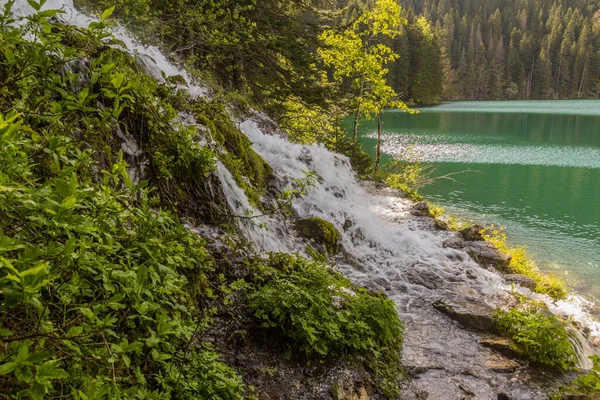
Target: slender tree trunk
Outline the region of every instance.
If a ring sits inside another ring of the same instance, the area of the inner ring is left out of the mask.
[[[377,142],[376,155],[375,168],[375,172],[378,172],[379,168],[380,160],[381,140],[381,130],[382,124],[381,117],[381,113],[378,113],[377,118]]]
[[[531,96],[531,93],[533,77],[534,73],[535,65],[535,54],[532,59],[532,61],[530,75],[527,92],[527,96],[528,100]]]
[[[587,71],[588,62],[587,59],[584,65],[584,66],[580,83],[578,93],[578,97],[581,97],[581,93],[583,89],[583,86],[585,78]]]
[[[354,118],[353,135],[353,140],[356,141],[357,139],[358,128],[359,120],[359,110],[357,107]]]
[[[560,82],[562,65],[562,53],[561,51],[560,56],[559,65],[557,77],[556,88],[555,92],[558,92],[560,96],[560,85],[559,87]],[[555,94],[556,96],[556,93]]]

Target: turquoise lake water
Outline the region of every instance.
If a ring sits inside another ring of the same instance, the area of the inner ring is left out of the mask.
[[[451,212],[472,221],[504,226],[512,242],[525,245],[543,269],[552,271],[564,278],[578,291],[600,298],[600,100],[571,100],[561,101],[456,102],[421,109],[418,115],[410,115],[394,109],[385,113],[383,119],[385,158],[406,156],[407,148],[410,155],[435,166],[435,175],[471,170],[454,176],[455,181],[441,180],[420,190],[427,199],[441,205]],[[374,154],[376,140],[376,123],[364,122],[360,127],[361,143]]]

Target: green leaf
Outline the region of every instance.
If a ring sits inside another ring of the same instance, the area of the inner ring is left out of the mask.
[[[38,351],[34,353],[33,353],[27,358],[27,362],[33,363],[37,363],[46,360],[52,356],[52,355],[53,354],[48,351]]]
[[[67,335],[69,337],[79,336],[83,331],[83,326],[73,326],[68,330]]]
[[[14,334],[13,331],[11,331],[7,329],[0,329],[0,337],[8,337],[13,335]]]
[[[0,365],[0,375],[4,375],[12,372],[18,365],[16,362],[10,362]]]
[[[152,336],[146,339],[146,344],[151,348],[155,346],[159,343],[160,343],[160,338],[159,338],[155,336]]]
[[[27,1],[32,8],[36,11],[39,11],[41,7],[41,4],[33,0],[27,0]]]
[[[143,265],[142,265],[138,267],[137,276],[137,283],[141,285],[142,285],[146,282],[148,275],[148,269]]]
[[[89,88],[85,87],[87,88],[82,89],[79,94],[78,97],[79,103],[82,104],[83,104],[88,96],[89,92]]]
[[[15,59],[14,53],[8,48],[7,47],[4,51],[4,54],[7,60],[12,63]]]
[[[107,9],[102,13],[101,17],[101,21],[103,22],[111,16],[114,11],[115,7],[116,6],[114,6]]]
[[[68,196],[63,200],[60,207],[66,210],[70,210],[74,209],[77,203],[77,200],[75,196]]]
[[[122,85],[125,78],[124,74],[120,73],[116,73],[113,75],[113,79],[111,81],[115,89],[119,89]]]
[[[31,388],[31,396],[33,400],[42,400],[46,393],[46,386],[38,382],[34,382],[34,383]]]

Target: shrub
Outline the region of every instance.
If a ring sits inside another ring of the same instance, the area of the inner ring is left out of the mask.
[[[170,127],[173,110],[166,99],[155,98],[155,87],[132,68],[133,61],[122,52],[106,48],[100,21],[87,31],[48,22],[54,11],[45,11],[16,27],[7,24],[8,13],[0,15],[0,75],[7,80],[0,90],[0,104],[13,111],[0,116],[0,393],[11,397],[41,399],[45,397],[84,399],[117,398],[191,398],[240,399],[244,390],[240,379],[209,347],[191,346],[192,339],[209,325],[211,310],[203,308],[201,301],[212,297],[207,282],[214,265],[200,238],[189,232],[172,212],[156,208],[156,198],[151,198],[145,182],[133,183],[121,154],[103,151],[112,149],[111,137],[119,127],[149,140],[140,144],[152,146],[151,163],[160,173],[154,183],[197,173],[200,180],[212,166],[208,152],[195,153],[189,130]],[[61,69],[67,61],[84,56],[98,56],[89,65],[89,82]],[[27,42],[34,32],[38,40]]]
[[[576,354],[569,339],[568,332],[554,315],[545,315],[538,309],[519,310],[512,307],[508,312],[500,310],[493,316],[500,331],[512,338],[518,349],[533,362],[550,368],[565,371],[574,368],[576,361]]]
[[[276,267],[260,266],[255,287],[249,293],[250,305],[263,326],[279,330],[289,341],[290,351],[303,353],[309,357],[325,358],[339,356],[347,356],[355,360],[362,360],[374,373],[381,389],[390,397],[399,392],[398,380],[401,374],[399,361],[404,328],[397,315],[393,302],[381,295],[372,295],[352,285],[349,280],[320,263],[308,261],[296,256],[279,254],[272,256],[270,263]]]
[[[551,398],[557,400],[565,398],[580,398],[576,396],[584,394],[593,396],[581,396],[581,398],[598,398],[600,395],[600,356],[595,355],[588,357],[593,361],[593,366],[591,371],[585,374],[579,376],[568,385],[560,389],[559,393],[557,393]],[[563,396],[564,394],[575,395],[571,397]]]

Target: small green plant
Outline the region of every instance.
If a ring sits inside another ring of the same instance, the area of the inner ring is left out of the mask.
[[[249,290],[249,302],[264,327],[277,329],[289,340],[290,352],[302,352],[308,357],[326,358],[344,356],[363,362],[373,371],[379,386],[385,394],[391,397],[399,392],[398,380],[402,373],[399,362],[404,327],[398,318],[393,302],[381,295],[372,295],[352,285],[350,281],[321,263],[306,260],[297,256],[285,254],[274,254],[268,262],[257,267],[260,272],[256,276],[256,286]]]
[[[568,385],[561,388],[558,392],[553,395],[552,399],[560,400],[565,398],[565,395],[587,395],[580,398],[598,398],[600,395],[600,356],[594,355],[589,357],[593,363],[593,366],[591,371],[585,374],[580,375]]]
[[[576,361],[576,355],[564,325],[553,315],[546,315],[539,309],[534,307],[522,310],[513,307],[508,311],[498,310],[494,316],[497,326],[502,333],[510,337],[521,352],[534,363],[561,371],[566,371],[574,368]]]

